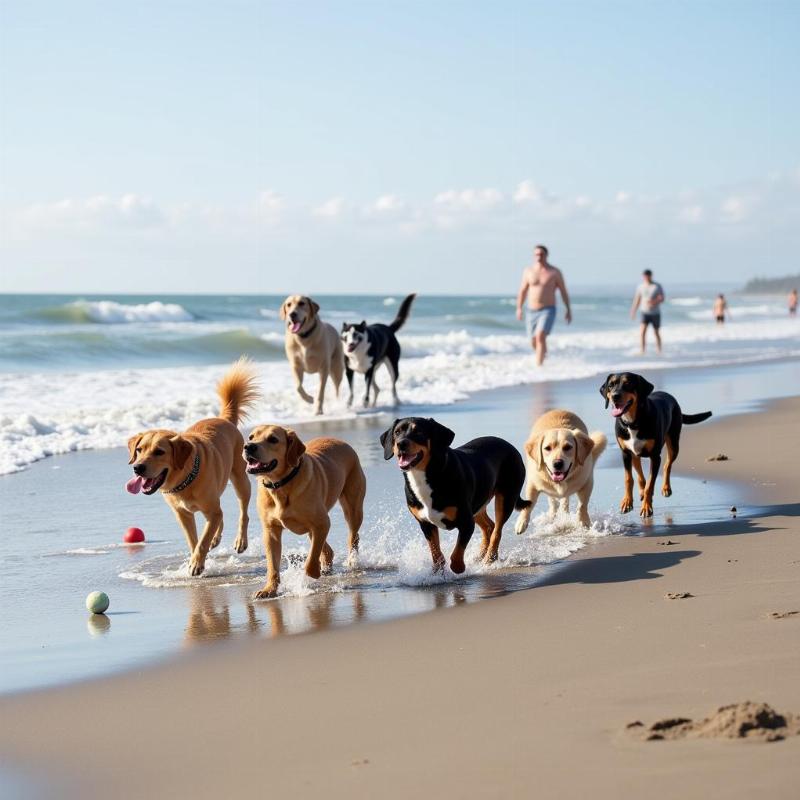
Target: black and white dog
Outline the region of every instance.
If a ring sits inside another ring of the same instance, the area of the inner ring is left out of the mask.
[[[386,364],[391,379],[394,403],[398,404],[396,385],[399,373],[400,345],[394,334],[405,324],[412,303],[417,295],[412,293],[404,299],[393,322],[388,325],[378,323],[368,325],[365,320],[357,324],[343,323],[341,334],[345,359],[345,371],[349,387],[348,406],[352,404],[353,396],[353,373],[357,372],[365,375],[366,388],[363,403],[366,408],[369,404],[371,390],[373,395],[372,406],[376,404],[380,389],[375,381],[375,372],[381,364]]]

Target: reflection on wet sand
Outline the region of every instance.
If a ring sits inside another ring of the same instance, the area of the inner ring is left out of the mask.
[[[362,587],[317,592],[304,597],[282,597],[267,601],[253,601],[250,593],[239,588],[219,586],[195,586],[189,588],[189,612],[183,641],[190,646],[235,637],[265,636],[269,638],[324,630],[354,623],[392,618],[408,613],[420,613],[499,596],[532,586],[536,579],[535,574],[527,573],[524,577],[497,570],[494,574],[479,575],[449,583],[419,586],[396,587],[389,591],[369,591],[368,576],[362,575],[359,579],[365,582]]]

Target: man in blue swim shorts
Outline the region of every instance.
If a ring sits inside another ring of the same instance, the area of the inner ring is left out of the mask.
[[[548,249],[543,245],[537,245],[534,251],[534,264],[524,270],[516,304],[516,315],[518,320],[522,320],[523,306],[527,295],[528,303],[525,312],[526,329],[536,354],[536,364],[541,366],[547,353],[546,338],[551,332],[556,318],[556,289],[560,293],[566,309],[565,320],[569,324],[572,320],[569,297],[561,271],[556,267],[548,263]]]

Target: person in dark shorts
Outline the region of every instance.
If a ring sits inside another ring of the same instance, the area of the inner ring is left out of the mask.
[[[661,318],[660,307],[665,298],[661,285],[652,279],[653,272],[647,268],[643,273],[643,281],[636,290],[631,310],[631,319],[635,318],[637,309],[641,309],[640,314],[640,335],[641,353],[644,354],[646,349],[646,333],[648,326],[652,326],[655,335],[657,350],[661,354],[662,348],[660,333]]]
[[[719,294],[714,303],[713,313],[717,324],[724,324],[726,317],[726,312],[730,317],[730,314],[724,294]]]

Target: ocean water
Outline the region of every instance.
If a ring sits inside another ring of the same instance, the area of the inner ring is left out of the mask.
[[[280,296],[124,296],[0,295],[0,475],[17,471],[46,456],[80,450],[120,446],[136,431],[152,427],[182,429],[198,419],[217,413],[213,386],[229,363],[245,353],[258,363],[264,396],[252,420],[298,423],[311,418],[313,410],[295,395],[283,348],[283,326],[278,317]],[[398,391],[402,402],[433,407],[452,404],[477,391],[507,386],[586,378],[624,367],[646,372],[687,367],[734,365],[800,356],[800,320],[787,317],[782,298],[729,296],[732,320],[720,327],[713,323],[711,309],[714,293],[690,289],[670,294],[663,313],[665,354],[638,356],[637,324],[629,319],[630,292],[606,289],[572,294],[574,322],[567,326],[561,314],[548,344],[551,355],[543,368],[536,369],[522,325],[514,317],[514,296],[419,296],[399,337],[403,351]],[[322,318],[338,328],[345,321],[391,321],[402,296],[318,296]],[[356,375],[356,407],[352,410],[329,389],[326,404],[329,418],[355,418],[364,380]],[[388,389],[388,375],[381,371],[376,380]],[[306,376],[306,385],[313,392],[317,376]],[[388,390],[380,399],[389,402]]]
[[[466,575],[432,576],[427,546],[404,505],[402,477],[394,463],[384,461],[377,437],[397,414],[435,415],[457,433],[457,444],[478,435],[497,434],[521,447],[533,419],[549,407],[570,407],[593,428],[610,434],[614,426],[597,392],[598,376],[622,367],[642,371],[677,396],[688,413],[712,408],[717,415],[737,411],[767,397],[796,392],[800,324],[785,317],[781,299],[731,298],[734,320],[721,329],[710,321],[711,294],[677,293],[664,312],[665,356],[637,355],[637,325],[628,319],[629,297],[623,293],[574,293],[574,325],[559,321],[550,341],[550,360],[537,370],[510,297],[419,297],[400,338],[404,353],[398,389],[403,406],[351,411],[331,394],[325,418],[316,418],[293,392],[277,312],[282,297],[0,297],[0,472],[0,603],[4,607],[0,692],[91,678],[171,655],[183,649],[222,639],[290,634],[426,611],[530,588],[567,556],[613,535],[680,533],[684,525],[728,518],[730,505],[749,511],[734,489],[678,475],[670,501],[658,500],[653,521],[617,513],[623,477],[613,442],[598,464],[590,511],[594,525],[584,532],[571,516],[548,520],[542,499],[527,533],[513,534],[514,515],[505,531],[497,564],[485,568],[475,558],[478,538],[472,543]],[[245,352],[257,362],[264,396],[250,421],[291,421],[305,439],[324,434],[342,437],[358,449],[369,484],[357,568],[345,565],[345,528],[340,510],[334,509],[329,540],[336,552],[333,573],[319,581],[307,580],[302,569],[308,539],[285,533],[281,594],[276,600],[254,602],[251,594],[265,582],[265,565],[255,505],[251,503],[250,547],[240,556],[229,547],[237,509],[231,490],[222,496],[227,528],[202,577],[188,576],[186,545],[169,509],[160,497],[130,496],[123,488],[130,475],[124,443],[132,433],[152,426],[182,428],[218,410],[213,386],[230,362]],[[391,321],[401,297],[319,297],[323,318],[332,321]],[[87,592],[104,589],[113,600],[108,615],[89,616],[82,605]],[[133,524],[146,530],[146,546],[122,546],[122,533]],[[453,534],[443,534],[446,553],[452,548]]]

